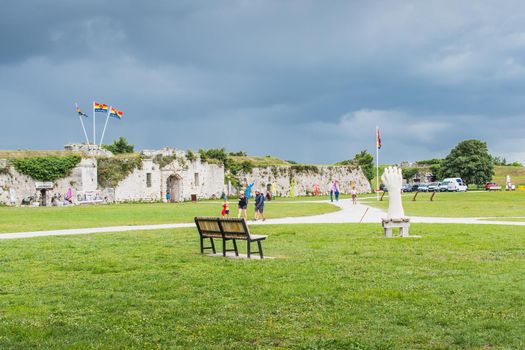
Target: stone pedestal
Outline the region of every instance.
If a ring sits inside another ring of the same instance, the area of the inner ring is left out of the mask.
[[[393,234],[392,230],[395,228],[399,228],[400,233],[400,237],[409,237],[410,218],[401,218],[399,219],[382,219],[382,224],[384,231],[385,237],[389,238],[393,238]]]

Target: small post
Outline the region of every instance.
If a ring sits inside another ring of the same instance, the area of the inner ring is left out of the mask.
[[[436,192],[434,191],[431,196],[430,199],[430,201],[433,201],[434,195],[435,197]]]
[[[416,192],[412,200],[412,201],[416,201],[416,198],[419,192],[420,191],[416,191]]]
[[[383,198],[386,192],[384,190],[380,198],[380,201],[383,201]]]
[[[368,207],[367,207],[359,222],[360,223],[361,223],[369,209]]]

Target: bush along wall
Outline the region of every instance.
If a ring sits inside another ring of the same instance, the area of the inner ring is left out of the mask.
[[[55,156],[37,157],[22,158],[10,159],[10,163],[14,166],[17,171],[39,181],[52,181],[69,176],[71,172],[81,161],[81,157],[77,155],[72,155],[68,156],[60,157]]]
[[[120,182],[133,172],[134,169],[142,169],[142,159],[139,155],[135,157],[121,158],[117,157],[111,158],[98,158],[98,180],[99,186],[115,188]]]

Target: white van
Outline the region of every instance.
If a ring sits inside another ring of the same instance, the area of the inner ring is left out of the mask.
[[[442,185],[440,186],[446,186],[447,190],[447,191],[460,192],[466,192],[467,190],[467,186],[463,181],[461,178],[447,178],[442,181]]]

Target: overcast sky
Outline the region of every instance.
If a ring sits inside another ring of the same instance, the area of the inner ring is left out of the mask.
[[[380,127],[383,143],[380,153],[381,163],[443,157],[461,140],[474,138],[487,141],[491,153],[525,163],[525,2],[521,1],[244,1],[68,1],[4,0],[0,17],[0,123],[0,149],[61,149],[65,143],[81,142],[85,139],[73,105],[76,101],[89,117],[84,119],[90,140],[93,132],[92,101],[112,104],[124,112],[123,120],[110,119],[104,143],[123,135],[139,149],[154,149],[169,146],[181,149],[224,147],[231,151],[243,150],[254,155],[269,155],[309,163],[330,163],[349,158],[362,149],[374,152],[375,125]],[[97,134],[99,139],[105,116],[97,113]]]

